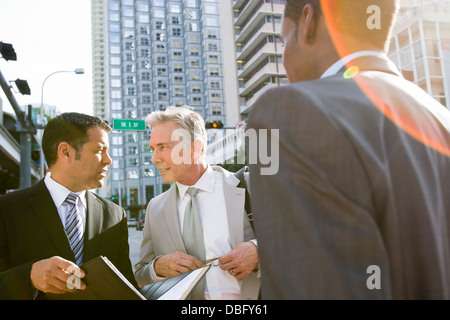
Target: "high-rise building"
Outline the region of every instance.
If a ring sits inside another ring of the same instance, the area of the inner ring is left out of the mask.
[[[226,85],[235,74],[235,67],[224,67],[224,51],[234,55],[233,43],[227,44],[233,31],[231,2],[219,0],[92,0],[92,17],[94,114],[112,123],[114,119],[143,119],[153,110],[163,110],[169,106],[189,105],[202,115],[206,121],[221,121],[225,124],[238,120],[239,114],[237,103],[237,85]],[[150,199],[168,188],[162,181],[157,169],[151,162],[152,154],[148,147],[149,132],[125,131],[114,130],[110,136],[110,154],[113,160],[105,186],[99,191],[102,196],[109,197],[126,208],[129,215],[134,217],[142,214]],[[223,18],[221,10],[227,10]]]
[[[390,49],[389,56],[402,72],[405,78],[413,82],[431,95],[446,107],[450,109],[450,0],[401,0],[401,8],[390,45]]]
[[[283,85],[288,83],[285,70],[282,61],[282,44],[278,37],[281,30],[281,20],[285,5],[286,0],[233,0],[233,6],[235,18],[234,24],[235,28],[235,36],[237,55],[236,59],[238,67],[238,76],[241,118],[245,119],[260,94],[269,88]]]
[[[279,36],[281,29],[281,21],[286,1],[282,0],[228,0],[223,2],[232,1],[234,18],[234,40],[236,48],[236,53],[233,64],[237,67],[237,74],[235,80],[239,89],[239,103],[240,119],[245,122],[250,111],[260,95],[265,91],[271,88],[289,84],[282,61],[282,55],[283,49]],[[228,130],[223,136],[208,143],[207,158],[211,163],[222,163],[236,161],[243,161],[243,157],[236,157],[241,160],[235,160],[237,153],[242,154],[245,144],[243,130]]]

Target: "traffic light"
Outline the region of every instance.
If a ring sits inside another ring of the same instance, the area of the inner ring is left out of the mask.
[[[14,81],[19,91],[22,95],[30,95],[31,93],[31,91],[28,84],[26,80],[22,80],[18,79]]]
[[[212,122],[207,122],[205,125],[206,128],[209,129],[218,129],[223,128],[224,125],[223,125],[222,121],[216,121]]]
[[[6,61],[10,60],[15,61],[17,60],[17,56],[13,47],[12,44],[11,44],[0,42],[0,53],[2,56]]]

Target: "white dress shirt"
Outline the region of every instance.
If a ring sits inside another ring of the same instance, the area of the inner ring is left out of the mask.
[[[360,57],[367,56],[373,56],[386,60],[390,65],[390,66],[393,70],[397,70],[397,68],[393,62],[389,59],[386,53],[377,51],[366,50],[362,51],[355,52],[344,57],[339,60],[332,65],[322,74],[321,78],[325,78],[337,74],[337,72],[349,62]],[[397,73],[401,74],[400,72]]]
[[[206,260],[210,259],[220,257],[228,253],[233,249],[231,244],[230,235],[223,188],[223,181],[222,174],[213,170],[209,165],[206,171],[193,187],[199,189],[196,199],[199,216],[202,227],[205,246]],[[242,299],[241,288],[240,281],[226,271],[221,270],[216,260],[206,275],[205,298],[213,300],[231,300]],[[181,231],[182,234],[185,209],[190,199],[186,191],[190,187],[176,182],[178,192],[177,201],[178,214]],[[153,264],[158,257],[151,263],[150,274],[153,281],[157,281],[165,279],[156,275]]]
[[[65,226],[66,217],[68,213],[70,206],[69,204],[64,202],[67,197],[71,192],[71,191],[51,178],[51,173],[49,172],[45,177],[44,181],[47,188],[48,189],[57,209],[59,215],[63,226]],[[83,223],[81,232],[84,233],[86,222],[86,212],[87,208],[86,201],[86,191],[76,192],[79,197],[81,201],[77,201],[78,209],[80,215]]]

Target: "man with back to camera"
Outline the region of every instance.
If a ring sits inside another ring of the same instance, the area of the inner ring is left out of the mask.
[[[88,190],[102,187],[108,165],[112,164],[108,152],[108,134],[112,131],[108,124],[96,117],[77,113],[64,113],[49,121],[44,131],[42,146],[50,171],[45,178],[32,187],[14,192],[0,197],[0,299],[45,299],[45,293],[63,294],[74,290],[67,285],[72,272],[84,278],[84,272],[78,266],[100,255],[106,256],[124,275],[130,281],[135,284],[129,256],[127,220],[124,210],[113,203],[103,199]],[[81,290],[87,285],[81,281]]]
[[[194,290],[190,297],[194,300],[239,299],[257,299],[259,290],[258,257],[255,235],[245,213],[245,189],[238,187],[239,179],[223,168],[209,165],[206,161],[206,144],[207,140],[204,120],[195,110],[186,107],[170,107],[163,111],[152,112],[146,119],[146,123],[151,129],[150,147],[153,152],[152,161],[157,167],[164,183],[173,183],[170,189],[154,198],[148,203],[139,262],[135,266],[135,275],[137,283],[142,286],[202,267],[205,261],[218,258],[213,264],[205,276],[206,281],[202,281]]]
[[[279,129],[279,171],[274,175],[260,175],[261,164],[250,166],[253,209],[259,214],[255,217],[262,275],[262,299],[450,299],[450,196],[450,116],[448,110],[419,88],[405,80],[386,54],[395,17],[399,4],[392,0],[287,0],[280,37],[284,44],[283,61],[291,85],[270,90],[259,99],[249,116],[248,127],[254,129]]]

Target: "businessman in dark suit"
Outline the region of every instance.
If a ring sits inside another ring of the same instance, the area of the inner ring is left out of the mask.
[[[336,1],[288,0],[282,21],[281,39],[284,44],[283,62],[291,85],[270,90],[259,99],[249,117],[248,127],[252,129],[279,129],[279,171],[273,175],[261,175],[262,164],[251,165],[250,182],[255,217],[262,276],[262,299],[450,299],[450,112],[419,88],[403,78],[386,54],[398,0],[342,0]]]
[[[131,282],[135,283],[129,258],[128,233],[124,210],[111,202],[103,199],[88,190],[101,187],[111,160],[108,154],[108,134],[111,130],[108,124],[95,117],[76,113],[65,113],[49,121],[43,136],[43,148],[50,171],[43,180],[30,188],[11,193],[0,197],[0,299],[45,299],[45,293],[61,294],[75,290],[67,285],[71,280],[72,272],[84,278],[84,272],[77,266],[100,255],[106,256]],[[86,284],[80,281],[80,289],[84,289]],[[69,195],[75,199],[71,204]]]

